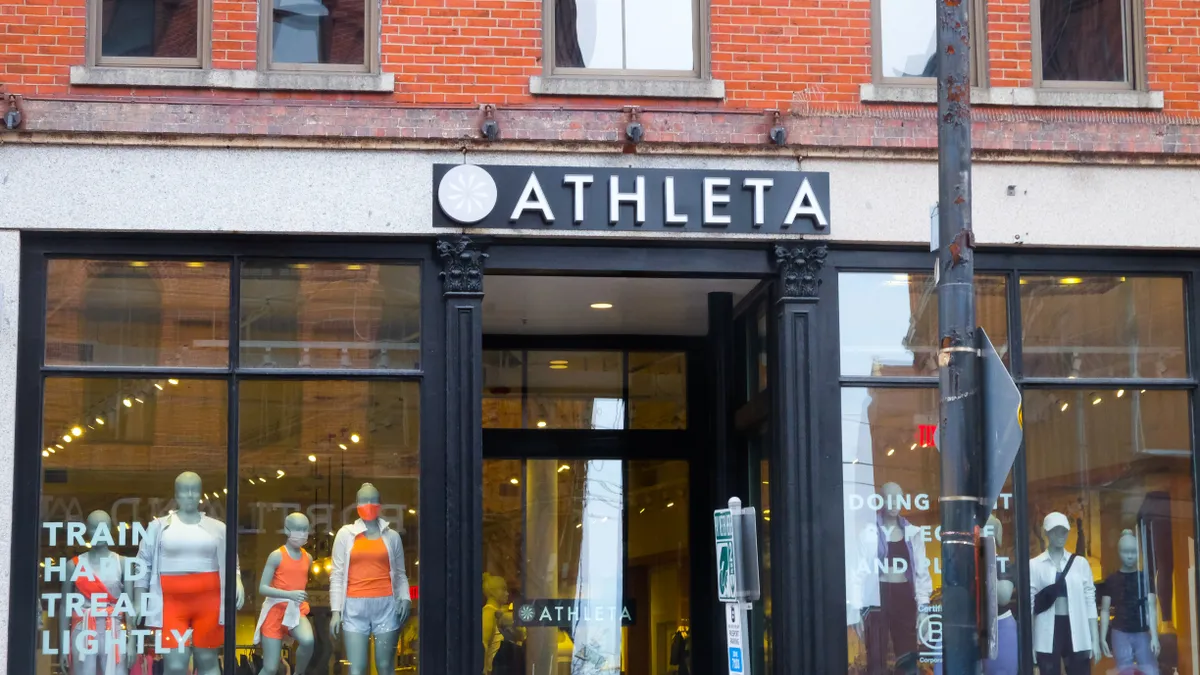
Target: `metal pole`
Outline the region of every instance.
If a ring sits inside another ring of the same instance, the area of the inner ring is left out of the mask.
[[[942,654],[944,675],[974,675],[981,672],[977,610],[979,606],[977,572],[976,529],[979,520],[983,478],[981,366],[974,299],[974,240],[971,222],[970,48],[968,0],[937,0],[939,209],[938,237],[939,360],[942,556]]]

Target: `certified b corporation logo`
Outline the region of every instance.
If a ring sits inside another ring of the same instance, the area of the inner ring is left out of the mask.
[[[463,164],[450,169],[443,177],[438,187],[437,198],[439,206],[448,217],[461,224],[471,224],[479,222],[492,212],[497,202],[497,186],[487,171],[477,165]]]

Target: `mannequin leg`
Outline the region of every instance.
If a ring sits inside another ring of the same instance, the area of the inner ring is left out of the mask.
[[[263,658],[263,667],[259,675],[277,675],[280,669],[281,654],[282,648],[282,640],[263,636],[261,641]]]
[[[168,651],[163,655],[164,669],[164,675],[189,675],[189,665],[191,658],[191,654],[193,650],[189,647],[180,647]]]
[[[290,633],[297,643],[296,656],[296,669],[294,675],[307,675],[308,666],[314,651],[315,641],[313,628],[307,617],[301,617],[300,622]]]
[[[218,648],[211,649],[194,649],[194,656],[196,675],[221,675],[219,656],[222,649]]]
[[[349,675],[367,675],[369,668],[369,635],[343,630],[347,658],[350,662]]]
[[[396,654],[400,630],[375,634],[375,652],[376,672],[382,674],[392,674],[395,670]]]

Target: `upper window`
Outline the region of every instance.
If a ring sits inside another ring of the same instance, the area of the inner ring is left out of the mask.
[[[936,0],[874,0],[873,5],[873,32],[874,80],[881,83],[933,84],[937,75],[936,46]],[[975,0],[970,7],[970,33],[972,38],[971,61],[972,84],[978,85],[986,81],[986,58],[978,58],[986,53],[986,7],[983,0]]]
[[[638,2],[634,0],[556,0],[553,4],[554,19],[547,18],[547,43],[553,52],[552,69],[553,74],[601,74],[606,73],[697,76],[701,74],[700,20],[707,10],[707,0],[657,0],[653,2]]]
[[[90,4],[89,30],[90,60],[97,65],[135,65],[185,67],[202,67],[207,43],[207,0],[96,0]]]
[[[371,15],[371,3],[360,0],[266,0],[259,5],[262,9],[260,42],[263,66],[270,69],[297,70],[316,69],[346,71],[368,71],[374,68],[375,60],[368,50],[375,42],[375,23]]]
[[[1132,88],[1135,84],[1138,61],[1136,21],[1138,0],[1097,0],[1086,2],[1071,0],[1034,0],[1033,15],[1040,25],[1035,24],[1034,38],[1037,43],[1034,48],[1035,74],[1041,84],[1046,86],[1065,85],[1075,87],[1082,85],[1098,88]]]

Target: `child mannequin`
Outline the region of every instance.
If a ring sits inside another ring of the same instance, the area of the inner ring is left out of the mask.
[[[1100,625],[1101,645],[1105,656],[1114,657],[1121,675],[1139,672],[1143,675],[1159,675],[1157,660],[1160,650],[1157,628],[1156,596],[1150,591],[1146,575],[1137,568],[1138,558],[1138,541],[1132,530],[1124,530],[1119,541],[1118,550],[1122,565],[1120,571],[1111,575],[1105,580],[1100,613]],[[1114,616],[1111,622],[1113,627],[1111,649],[1106,639],[1110,622],[1110,608]]]
[[[88,598],[82,613],[71,617],[71,644],[78,652],[79,636],[82,631],[94,631],[96,636],[94,653],[73,654],[72,658],[63,660],[63,675],[125,675],[133,655],[120,640],[123,619],[114,609],[122,593],[128,598],[133,596],[133,581],[124,578],[122,557],[110,550],[107,540],[114,535],[111,518],[106,512],[97,510],[87,516],[85,536],[90,549],[68,561],[62,592],[64,599],[74,592]],[[101,536],[97,536],[97,530],[103,530]]]
[[[308,542],[311,524],[305,515],[297,512],[286,516],[284,525],[287,541],[285,545],[269,554],[261,577],[260,594],[267,598],[262,608],[254,637],[255,645],[261,640],[263,647],[263,667],[259,675],[276,675],[281,661],[282,640],[287,636],[298,642],[296,667],[297,675],[305,675],[314,647],[314,634],[307,617],[310,610],[305,589],[313,559],[302,547]]]

